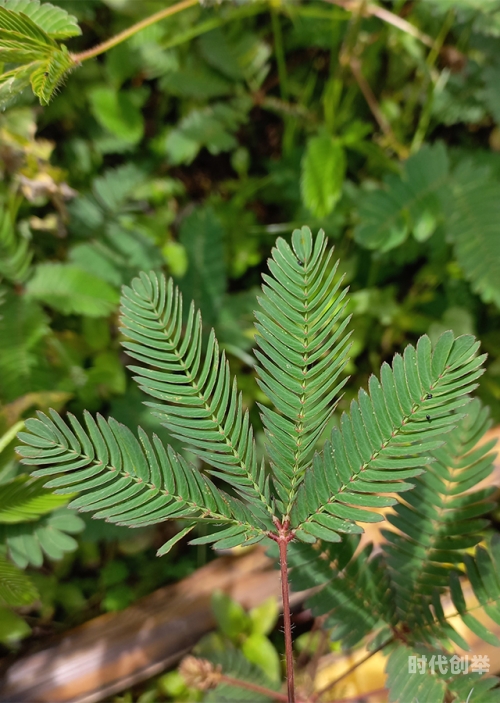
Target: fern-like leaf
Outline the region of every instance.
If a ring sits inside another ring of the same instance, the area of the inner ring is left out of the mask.
[[[364,247],[385,252],[402,245],[411,233],[419,242],[428,239],[441,224],[447,240],[453,245],[456,258],[472,288],[486,303],[493,302],[500,308],[500,247],[498,233],[498,222],[500,215],[500,184],[492,170],[468,160],[461,161],[455,169],[451,169],[446,148],[441,142],[431,146],[425,146],[404,163],[401,174],[387,177],[382,188],[369,192],[362,198],[359,210],[360,221],[354,232],[355,240]]]
[[[340,290],[341,280],[336,277],[337,264],[330,268],[331,250],[326,254],[327,239],[321,230],[314,243],[310,230],[306,227],[294,231],[292,238],[293,249],[280,237],[269,261],[270,276],[264,275],[263,297],[257,298],[261,309],[256,314],[257,343],[262,351],[257,351],[259,384],[278,412],[261,405],[266,437],[266,448],[271,461],[275,486],[284,516],[288,518],[316,443],[334,409],[334,402],[347,379],[340,378],[347,360],[349,334],[344,334],[349,320],[344,314],[346,289]]]
[[[436,661],[438,656],[442,655],[442,651],[425,647],[408,647],[400,643],[391,653],[388,658],[386,667],[387,675],[387,686],[389,690],[389,703],[397,703],[408,700],[417,700],[421,703],[443,703],[446,691],[446,683],[443,676],[434,675],[426,668],[427,662]],[[414,673],[411,669],[411,657],[415,657],[415,661],[424,662],[426,667],[421,670],[417,667]]]
[[[0,211],[0,276],[15,283],[24,281],[27,275],[31,261],[32,253],[29,247],[27,240],[18,238],[15,233],[13,212],[3,206]]]
[[[423,213],[439,217],[441,209],[441,195],[444,189],[449,188],[450,183],[449,161],[444,144],[438,143],[432,146],[425,146],[407,160],[403,167],[401,176],[392,174],[384,180],[384,187],[365,194],[360,200],[359,215],[360,221],[355,230],[354,235],[357,242],[366,248],[387,251],[403,243],[411,231],[419,226]]]
[[[75,17],[71,15],[62,8],[54,6],[50,3],[46,3],[40,4],[39,0],[2,0],[1,5],[5,10],[15,13],[21,13],[29,18],[48,35],[54,39],[63,39],[80,35],[81,30]]]
[[[27,393],[46,387],[43,376],[44,358],[40,348],[43,340],[49,330],[47,317],[39,305],[33,301],[29,301],[25,296],[19,296],[10,291],[6,294],[0,322],[0,396],[3,402],[9,402]]]
[[[179,234],[179,243],[183,245],[187,254],[189,263],[186,273],[178,282],[179,289],[184,299],[189,301],[193,300],[201,312],[204,324],[208,330],[217,323],[221,309],[227,283],[225,270],[224,233],[222,226],[211,208],[198,208],[182,221]]]
[[[500,703],[500,689],[498,686],[500,680],[498,676],[484,676],[477,672],[472,672],[455,676],[452,681],[448,682],[448,691],[454,696],[456,701],[463,701],[471,703]]]
[[[339,428],[335,428],[321,455],[317,456],[302,485],[292,516],[292,525],[300,539],[311,541],[319,537],[326,540],[340,541],[339,533],[363,531],[355,521],[379,521],[383,517],[366,509],[391,505],[392,499],[372,494],[406,491],[414,486],[406,480],[423,473],[423,467],[431,461],[431,453],[442,444],[441,435],[454,427],[462,416],[453,412],[470,401],[468,395],[476,386],[476,381],[483,372],[481,366],[486,356],[476,356],[479,345],[472,336],[466,335],[454,339],[452,332],[444,332],[432,351],[430,339],[426,336],[421,337],[416,348],[409,345],[402,356],[396,353],[392,366],[384,362],[381,371],[381,382],[373,375],[369,382],[370,395],[362,389],[351,405],[350,412],[342,415]]]
[[[297,543],[290,544],[289,563],[291,567],[289,576],[292,589],[297,591],[321,587],[319,591],[307,599],[307,605],[316,617],[328,615],[324,626],[331,630],[331,640],[342,642],[342,646],[348,648],[353,647],[370,633],[393,623],[395,611],[389,586],[389,580],[381,555],[373,556],[371,543],[358,552],[359,536],[347,536],[341,543],[331,544],[319,541],[315,546]]]
[[[61,8],[57,8],[48,3],[41,6],[37,0],[3,0],[0,4],[0,60],[6,63],[21,64],[0,77],[0,101],[4,105],[12,100],[14,88],[21,90],[30,82],[34,93],[39,97],[41,103],[46,105],[63,79],[75,66],[74,60],[65,46],[57,44],[56,39],[64,38],[81,34],[75,19]]]
[[[498,223],[500,219],[500,184],[488,168],[478,167],[469,162],[463,162],[457,169],[452,184],[453,199],[448,204],[446,229],[448,237],[453,244],[457,260],[471,284],[472,289],[481,296],[486,303],[494,302],[500,308],[500,239],[498,235]]]
[[[478,546],[474,555],[465,554],[463,559],[466,569],[466,573],[476,600],[495,624],[500,624],[500,539],[496,534],[491,541],[488,549]],[[453,570],[449,576],[450,593],[453,604],[464,623],[473,633],[484,641],[494,646],[500,646],[500,639],[470,612],[476,610],[476,603],[466,599],[463,586],[458,573]],[[447,618],[439,604],[437,593],[434,593],[433,608],[437,619],[441,625],[446,625]],[[452,636],[450,624],[445,631],[451,638],[456,640],[457,635]],[[468,644],[463,648],[468,649]]]
[[[13,524],[38,520],[41,516],[52,511],[66,502],[64,497],[54,495],[43,487],[44,480],[33,480],[26,476],[20,476],[8,482],[0,485],[0,524]]]
[[[478,543],[488,522],[480,517],[490,511],[495,504],[487,500],[492,497],[493,487],[471,492],[470,488],[488,476],[492,471],[495,454],[490,452],[496,440],[477,447],[477,443],[491,425],[487,409],[482,407],[477,399],[467,406],[468,413],[447,436],[443,446],[432,451],[433,462],[427,466],[425,474],[414,480],[415,488],[406,494],[388,520],[398,531],[383,531],[385,539],[384,549],[395,592],[394,598],[401,617],[413,627],[421,620],[422,602],[430,602],[435,589],[444,590],[448,585],[450,568],[457,568],[465,558],[465,551]]]
[[[421,703],[442,703],[450,699],[462,703],[500,703],[500,689],[495,688],[500,680],[496,677],[484,677],[478,672],[466,672],[452,673],[450,661],[454,656],[440,649],[421,645],[413,647],[399,643],[397,647],[393,649],[388,658],[386,668],[390,703],[398,703],[412,700]],[[461,659],[457,657],[456,667]]]
[[[43,565],[44,555],[53,560],[60,560],[67,553],[76,550],[78,544],[73,536],[81,532],[85,528],[85,523],[74,511],[67,508],[59,508],[33,522],[10,524],[0,524],[0,540],[6,544],[8,555],[18,567],[25,568],[29,565],[39,568]],[[53,495],[53,498],[67,501],[68,497]]]
[[[0,554],[0,603],[4,603],[11,606],[25,606],[31,604],[38,596],[38,592],[29,577],[8,561]]]
[[[222,652],[206,652],[204,655],[227,676],[266,688],[271,691],[278,691],[280,684],[266,676],[262,669],[249,661],[242,652],[230,645]],[[238,703],[239,701],[249,703],[271,703],[273,697],[224,682],[206,694],[203,699],[203,703]]]
[[[27,419],[25,432],[19,433],[19,438],[26,443],[18,449],[24,464],[49,467],[39,469],[33,474],[40,477],[57,476],[45,485],[57,493],[64,494],[79,492],[79,496],[68,505],[83,511],[93,512],[94,516],[117,524],[135,527],[156,524],[169,518],[206,519],[237,529],[241,541],[258,536],[259,530],[253,527],[254,521],[251,513],[244,505],[215,488],[211,481],[188,464],[169,447],[166,450],[156,435],[151,442],[145,433],[139,428],[139,443],[130,430],[111,418],[107,421],[98,415],[96,422],[89,413],[85,413],[86,431],[74,416],[69,415],[69,427],[54,410],[49,417],[39,411],[37,419]]]
[[[30,77],[30,81],[33,92],[39,98],[41,105],[48,105],[53,95],[64,80],[75,67],[74,61],[66,47],[63,44],[61,47],[53,50],[41,60],[32,64],[33,70]]]
[[[210,334],[204,360],[202,362],[202,325],[200,315],[191,304],[182,340],[182,298],[170,279],[169,283],[152,273],[133,280],[132,288],[124,287],[122,299],[122,315],[123,331],[131,341],[123,343],[129,354],[145,365],[131,367],[142,390],[163,402],[149,404],[174,437],[188,444],[194,453],[211,466],[210,473],[223,479],[251,504],[255,518],[264,526],[272,526],[269,490],[263,469],[258,467],[253,434],[248,413],[243,411],[241,396],[237,392],[236,383],[231,381],[229,367],[224,353],[220,353],[214,331]]]

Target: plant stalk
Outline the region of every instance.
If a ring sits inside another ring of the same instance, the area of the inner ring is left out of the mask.
[[[334,680],[330,682],[325,686],[313,694],[311,698],[311,703],[316,703],[321,696],[340,682],[352,673],[367,661],[393,641],[393,637],[392,637],[383,642],[376,648],[368,653],[367,655],[350,667]],[[337,701],[337,703],[342,703],[342,701]],[[342,699],[346,701],[351,699]]]
[[[251,682],[236,678],[225,674],[220,674],[220,682],[222,683],[252,691],[256,693],[264,695],[282,703],[289,703],[286,695]]]
[[[105,52],[121,43],[142,30],[167,17],[199,4],[199,0],[182,0],[176,4],[163,9],[144,19],[124,30],[118,34],[88,50],[77,54],[72,54],[72,58],[75,64],[79,64],[86,60],[93,58]]]
[[[295,703],[294,669],[291,619],[290,606],[287,555],[287,546],[292,537],[285,526],[280,532],[278,540],[280,559],[281,583],[283,606],[284,629],[287,677],[287,685],[288,703]]]

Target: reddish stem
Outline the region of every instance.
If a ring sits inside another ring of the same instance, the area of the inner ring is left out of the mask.
[[[283,703],[287,703],[287,696],[283,694],[253,683],[232,677],[225,674],[220,674],[220,681],[229,685],[242,688],[265,695]]]
[[[287,551],[288,543],[293,539],[294,535],[293,530],[291,533],[289,523],[286,519],[282,524],[278,521],[275,522],[278,529],[278,535],[272,536],[278,544],[280,557],[281,585],[282,593],[284,626],[287,680],[287,685],[288,703],[295,703],[294,670],[291,618],[289,592],[288,570],[287,559]]]

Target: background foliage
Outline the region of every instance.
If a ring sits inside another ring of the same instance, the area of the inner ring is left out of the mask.
[[[390,1],[349,12],[340,3],[314,1],[304,4],[258,2],[196,6],[151,27],[70,74],[51,102],[41,108],[13,54],[2,56],[8,76],[0,85],[0,151],[2,175],[0,194],[0,490],[12,513],[0,512],[0,569],[15,586],[0,598],[18,607],[0,633],[2,644],[12,646],[30,632],[26,614],[37,636],[53,630],[55,615],[70,623],[99,610],[122,608],[139,595],[195,567],[192,561],[166,558],[146,567],[147,555],[171,535],[146,530],[131,534],[106,526],[106,542],[98,524],[83,523],[24,476],[13,452],[13,437],[36,408],[109,413],[122,422],[166,434],[140,406],[141,396],[124,370],[117,319],[119,289],[140,270],[166,270],[202,311],[206,337],[213,326],[239,383],[255,426],[260,424],[256,405],[264,399],[254,380],[252,315],[261,274],[277,233],[287,236],[295,226],[323,227],[335,246],[351,291],[353,345],[348,369],[357,390],[393,353],[425,332],[434,340],[446,329],[478,335],[490,357],[478,393],[500,422],[500,240],[497,233],[500,216],[500,3],[444,0]],[[73,52],[90,47],[164,6],[160,0],[52,0],[77,18],[82,34],[74,21],[42,25],[57,63],[65,71],[64,40]],[[399,14],[415,31],[404,31],[377,17],[377,6]],[[28,597],[16,603],[15,582]],[[339,409],[347,408],[352,398],[347,390]],[[25,0],[1,0],[6,8]],[[49,99],[38,85],[42,104]],[[61,75],[48,76],[55,86]]]

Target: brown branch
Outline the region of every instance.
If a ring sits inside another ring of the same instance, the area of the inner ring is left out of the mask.
[[[289,699],[287,695],[279,692],[274,691],[263,686],[229,676],[225,674],[220,674],[219,682],[253,691],[253,692],[262,694],[275,700],[283,703],[287,703]]]
[[[338,6],[347,11],[352,12],[357,12],[362,11],[368,16],[374,16],[408,34],[419,40],[427,46],[432,47],[434,43],[433,39],[405,20],[397,15],[381,7],[375,5],[367,4],[362,8],[362,3],[358,0],[324,0],[329,3]]]
[[[360,63],[358,59],[350,58],[349,66],[354,77],[374,117],[382,131],[391,139],[395,139],[391,126],[379,107],[377,100],[370,86],[361,72]]]
[[[116,35],[90,49],[80,53],[71,55],[75,65],[84,61],[97,56],[103,53],[126,40],[135,34],[157,22],[167,17],[199,4],[199,0],[182,0],[175,5],[165,8],[135,24]]]
[[[334,680],[315,693],[311,699],[311,703],[316,703],[320,697],[330,689],[335,686],[341,681],[352,673],[363,664],[389,644],[392,640],[392,637],[391,637],[361,659]],[[335,703],[342,703],[340,700]],[[343,699],[346,701],[351,699]]]

